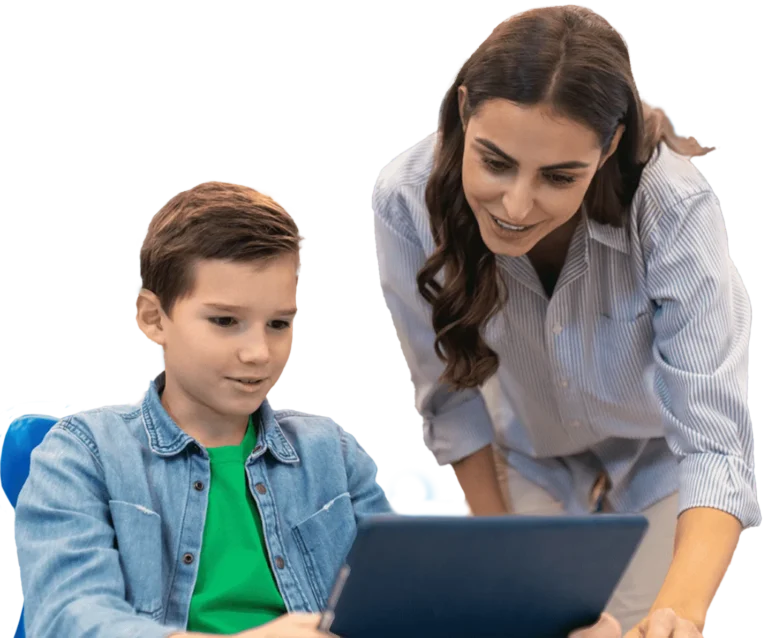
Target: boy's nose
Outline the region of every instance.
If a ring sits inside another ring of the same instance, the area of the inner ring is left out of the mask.
[[[269,348],[267,342],[264,340],[259,340],[257,341],[252,341],[240,348],[239,353],[239,358],[241,362],[251,364],[264,364],[268,362],[270,358]]]

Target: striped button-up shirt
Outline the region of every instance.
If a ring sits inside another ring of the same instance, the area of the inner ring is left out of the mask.
[[[599,475],[608,475],[610,507],[619,512],[638,512],[679,489],[680,511],[705,505],[736,515],[746,527],[758,524],[761,518],[755,488],[752,427],[747,404],[747,363],[751,312],[745,288],[729,257],[725,227],[719,203],[708,184],[692,163],[661,144],[647,165],[632,203],[627,227],[620,229],[596,223],[582,214],[553,296],[548,298],[528,257],[497,256],[498,271],[508,292],[508,301],[487,325],[483,338],[499,357],[499,371],[478,389],[452,391],[438,380],[445,367],[435,355],[431,309],[417,290],[416,275],[435,247],[424,197],[437,136],[432,135],[393,160],[380,174],[372,197],[381,285],[415,386],[416,407],[423,418],[425,441],[441,465],[453,462],[494,443],[512,467],[558,499],[569,513],[590,511],[590,493]]]

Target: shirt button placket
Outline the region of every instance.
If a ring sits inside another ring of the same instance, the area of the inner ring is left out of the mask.
[[[266,495],[268,490],[264,483],[260,482],[255,484],[255,489],[258,494],[262,496]],[[274,560],[274,564],[277,569],[282,571],[285,567],[285,559],[281,556],[276,556]]]

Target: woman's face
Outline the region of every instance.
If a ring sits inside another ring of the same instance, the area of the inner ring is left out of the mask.
[[[492,252],[515,257],[526,254],[542,239],[567,222],[578,212],[591,180],[618,143],[619,132],[609,153],[603,156],[596,133],[584,125],[556,115],[545,106],[519,106],[505,99],[493,99],[484,103],[466,123],[462,177],[465,196],[478,222],[482,238]]]

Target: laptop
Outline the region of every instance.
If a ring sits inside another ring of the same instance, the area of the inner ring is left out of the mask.
[[[345,565],[341,568],[319,628],[346,638],[564,638],[571,631],[597,622],[647,529],[647,519],[638,515],[603,514],[580,517],[559,516],[447,517],[375,516],[362,521]]]

